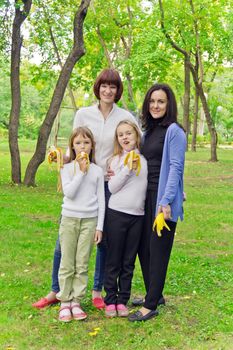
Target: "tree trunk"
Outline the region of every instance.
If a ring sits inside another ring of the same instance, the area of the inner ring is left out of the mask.
[[[49,21],[48,19],[49,31],[50,35],[54,50],[57,57],[57,60],[59,65],[62,70],[63,66],[63,65],[59,52],[53,33],[52,28],[50,25]],[[68,82],[67,88],[70,98],[72,106],[75,113],[77,110],[77,106],[76,104],[74,95],[70,84]]]
[[[61,110],[62,109],[59,109],[57,116],[55,120],[54,136],[54,141],[53,143],[56,148],[58,144],[57,142],[58,140],[58,135],[60,127]]]
[[[128,74],[127,72],[126,76],[128,91],[129,102],[130,102],[133,104],[134,108],[135,111],[137,108],[134,98],[132,84],[132,80],[129,72]]]
[[[30,186],[34,186],[36,173],[40,164],[44,161],[46,153],[46,147],[47,143],[53,124],[58,112],[68,83],[73,69],[76,63],[85,53],[83,38],[83,25],[87,12],[91,0],[82,0],[78,10],[75,15],[74,24],[74,42],[73,47],[62,69],[53,94],[49,109],[44,120],[40,129],[35,152],[27,167],[24,180],[24,184]]]
[[[211,156],[210,161],[214,162],[218,161],[217,156],[217,133],[210,114],[207,102],[203,89],[202,84],[200,84],[200,86],[198,90],[202,104],[206,119],[208,128],[210,135],[211,141],[210,139],[211,147]]]
[[[21,184],[21,164],[19,148],[18,141],[18,133],[20,113],[21,103],[20,80],[20,58],[22,42],[21,31],[21,26],[24,21],[27,17],[30,11],[32,0],[25,0],[23,10],[22,10],[17,6],[18,1],[15,1],[15,15],[13,23],[12,34],[11,57],[11,90],[12,102],[9,123],[9,145],[11,157],[11,178],[13,183]]]
[[[196,152],[196,140],[197,132],[198,116],[199,98],[198,92],[196,88],[195,89],[194,106],[194,116],[193,123],[192,138],[191,151]]]
[[[185,91],[184,92],[184,97],[183,116],[183,126],[186,131],[187,147],[187,151],[188,149],[188,137],[190,129],[189,120],[190,100],[190,69],[189,62],[190,60],[188,56],[185,56],[184,59],[184,73],[185,77],[184,86]]]
[[[198,78],[195,71],[191,65],[191,70],[193,77],[194,83],[200,97],[205,115],[209,132],[210,134],[211,152],[211,156],[210,161],[214,162],[218,161],[217,156],[217,133],[212,119],[209,110],[205,94],[203,88],[202,83],[198,83]]]

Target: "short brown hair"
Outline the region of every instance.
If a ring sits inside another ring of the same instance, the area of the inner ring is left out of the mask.
[[[84,137],[84,138],[88,138],[90,139],[92,144],[92,148],[89,156],[90,162],[96,163],[95,162],[95,143],[93,134],[89,128],[85,127],[79,127],[75,129],[74,129],[70,137],[69,142],[69,151],[70,157],[69,161],[75,160],[76,156],[75,152],[73,148],[73,144],[74,138],[80,135]]]
[[[102,84],[111,84],[116,85],[117,88],[117,92],[115,98],[115,102],[118,102],[120,99],[122,95],[123,91],[123,86],[122,81],[118,72],[114,69],[104,69],[97,77],[93,87],[94,93],[98,100],[100,100],[99,91],[101,83]]]

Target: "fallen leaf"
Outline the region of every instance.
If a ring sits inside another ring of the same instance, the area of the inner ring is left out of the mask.
[[[98,332],[96,331],[92,332],[89,332],[89,335],[92,336],[96,336]]]

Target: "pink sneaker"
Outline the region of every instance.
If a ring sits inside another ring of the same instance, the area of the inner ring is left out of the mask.
[[[123,304],[119,304],[115,307],[117,308],[117,312],[119,317],[127,317],[129,315],[129,311],[127,307]]]
[[[114,304],[108,304],[110,305],[106,305],[105,308],[105,313],[106,317],[116,317],[117,315],[116,309],[116,305]]]

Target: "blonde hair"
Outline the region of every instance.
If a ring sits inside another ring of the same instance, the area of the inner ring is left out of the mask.
[[[69,152],[70,156],[69,157],[69,161],[75,160],[76,156],[75,152],[73,148],[73,144],[75,137],[76,137],[80,135],[85,138],[89,138],[91,140],[92,146],[91,151],[89,156],[90,162],[96,163],[95,162],[95,143],[93,134],[89,128],[85,127],[79,127],[75,129],[74,129],[69,139]]]
[[[139,128],[136,124],[129,120],[124,120],[120,122],[119,123],[116,128],[114,138],[114,147],[113,156],[120,155],[122,155],[123,151],[123,149],[120,145],[118,139],[117,130],[120,125],[125,124],[129,125],[130,126],[133,128],[136,134],[136,146],[139,150],[141,139],[141,133]]]

